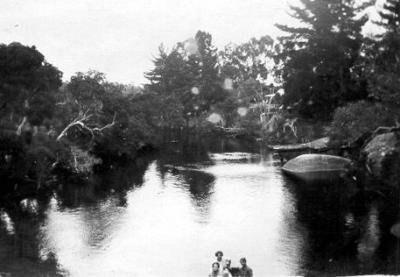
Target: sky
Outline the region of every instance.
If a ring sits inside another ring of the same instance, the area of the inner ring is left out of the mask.
[[[288,4],[296,4],[298,0],[126,0],[0,0],[0,43],[10,43],[16,41],[28,46],[35,45],[50,63],[59,68],[64,74],[64,80],[68,80],[76,71],[85,72],[92,69],[105,73],[109,81],[139,85],[146,82],[143,73],[152,69],[152,59],[158,54],[158,46],[162,43],[170,49],[175,43],[193,37],[198,30],[206,31],[212,34],[214,44],[221,49],[228,43],[243,43],[254,37],[268,35],[275,37],[279,35],[279,30],[273,25],[276,23],[293,25],[297,22],[288,15]]]

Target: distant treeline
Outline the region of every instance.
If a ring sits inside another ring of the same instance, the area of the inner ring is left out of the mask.
[[[389,126],[397,124],[399,114],[400,94],[398,89],[400,84],[400,2],[395,0],[387,0],[378,11],[380,18],[373,23],[380,27],[380,33],[364,35],[362,30],[368,20],[368,10],[373,8],[374,1],[352,1],[348,0],[316,1],[302,0],[299,6],[291,7],[291,15],[299,21],[297,27],[276,24],[284,34],[275,41],[267,35],[239,45],[229,44],[222,50],[218,50],[212,43],[212,35],[199,31],[194,38],[180,42],[168,52],[162,45],[158,55],[154,60],[154,69],[144,75],[151,81],[144,89],[151,91],[163,98],[166,123],[172,126],[180,126],[185,122],[189,125],[206,123],[211,112],[221,116],[220,123],[226,127],[245,128],[250,131],[259,130],[257,134],[271,137],[271,133],[284,133],[286,129],[292,128],[296,118],[325,122],[330,127],[327,134],[341,143],[353,140],[365,132],[372,130],[379,126]],[[278,134],[274,138],[279,140],[285,137]]]
[[[154,59],[154,68],[144,75],[150,81],[144,88],[109,82],[102,73],[95,71],[77,73],[67,82],[63,84],[61,71],[47,62],[44,56],[35,48],[15,43],[0,45],[0,176],[3,190],[14,191],[22,184],[31,184],[29,188],[38,189],[49,183],[57,172],[90,172],[94,164],[105,167],[111,164],[133,160],[146,147],[160,145],[163,131],[189,129],[206,130],[215,125],[248,130],[249,134],[271,131],[271,114],[279,114],[278,119],[287,124],[283,119],[296,116],[318,120],[332,121],[329,135],[336,140],[349,141],[366,131],[381,125],[393,125],[397,123],[400,97],[400,1],[387,0],[379,14],[382,33],[378,35],[363,36],[362,29],[368,19],[366,11],[372,3],[348,0],[315,1],[301,0],[301,6],[291,8],[292,15],[299,20],[299,27],[276,25],[287,34],[274,41],[269,35],[238,45],[229,44],[222,51],[215,48],[210,33],[198,31],[193,38],[180,42],[168,50],[160,46],[158,55]]]

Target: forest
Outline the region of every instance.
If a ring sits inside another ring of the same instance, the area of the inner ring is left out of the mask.
[[[400,1],[387,0],[379,13],[380,19],[374,22],[382,30],[377,34],[364,34],[363,28],[369,19],[366,12],[374,3],[349,0],[314,1],[301,0],[301,5],[291,7],[290,14],[299,21],[299,27],[276,25],[285,35],[274,39],[267,35],[239,44],[228,44],[221,50],[214,46],[211,33],[199,31],[191,38],[178,42],[169,50],[161,44],[151,70],[144,73],[148,81],[143,87],[110,82],[103,73],[94,70],[78,72],[67,81],[63,81],[61,69],[47,62],[40,50],[17,42],[0,45],[0,157],[1,201],[21,200],[28,195],[47,193],[60,182],[73,179],[82,181],[97,170],[106,170],[135,160],[138,156],[163,147],[164,143],[186,134],[225,134],[255,138],[267,143],[288,143],[309,141],[321,134],[330,136],[332,142],[341,145],[352,143],[361,136],[381,126],[400,126]],[[310,135],[310,128],[317,130]]]

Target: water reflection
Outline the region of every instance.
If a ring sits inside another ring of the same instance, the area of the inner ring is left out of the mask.
[[[392,258],[398,251],[398,246],[388,250],[388,245],[393,245],[394,236],[389,235],[388,222],[393,222],[395,214],[387,203],[389,199],[372,198],[363,191],[354,192],[354,188],[346,182],[333,184],[316,184],[311,187],[302,183],[287,179],[286,184],[289,190],[294,194],[298,219],[307,230],[307,250],[303,250],[304,260],[301,273],[318,276],[322,274],[343,275],[374,274],[390,274],[399,273],[397,267],[398,261]],[[392,199],[391,201],[399,201]]]
[[[207,274],[214,249],[224,249],[237,265],[240,256],[246,255],[253,266],[265,274],[292,274],[298,271],[301,258],[300,252],[304,245],[302,230],[297,227],[291,198],[288,191],[283,188],[279,169],[263,166],[259,154],[237,153],[210,155],[206,161],[191,162],[185,165],[173,165],[171,158],[166,165],[161,160],[151,163],[147,168],[142,178],[143,182],[141,186],[131,187],[126,194],[126,205],[121,207],[111,192],[108,197],[101,199],[101,193],[97,202],[84,205],[79,201],[67,208],[63,199],[54,198],[48,214],[48,222],[46,226],[46,247],[57,253],[58,263],[73,276],[101,275],[106,276],[114,274],[118,275],[165,276],[165,272],[176,272],[185,276],[200,276]],[[177,257],[182,255],[190,258],[187,263],[181,263]]]
[[[49,275],[92,276],[204,276],[208,274],[215,250],[222,249],[236,266],[240,257],[246,256],[250,265],[258,276],[286,275],[348,275],[382,273],[399,273],[400,240],[389,232],[398,219],[398,199],[394,193],[390,198],[372,197],[366,192],[360,192],[345,183],[321,184],[311,187],[283,176],[279,167],[279,161],[270,153],[258,153],[253,147],[243,148],[240,143],[229,140],[223,142],[194,139],[190,142],[172,144],[155,157],[140,160],[126,168],[117,168],[106,171],[99,171],[86,185],[72,183],[62,184],[50,195],[39,198],[27,198],[10,207],[0,202],[0,272],[10,272],[17,276]]]
[[[194,207],[198,213],[199,217],[199,221],[203,223],[207,223],[210,212],[211,205],[212,203],[211,198],[214,188],[215,176],[211,174],[199,170],[193,169],[185,169],[183,170],[171,170],[171,174],[172,174],[182,181],[178,183],[182,188],[190,193],[191,200]]]
[[[143,182],[143,177],[149,164],[153,160],[152,156],[138,158],[134,163],[126,167],[121,167],[105,170],[99,169],[98,173],[91,177],[91,180],[84,184],[80,183],[69,183],[60,185],[56,191],[57,204],[60,209],[67,208],[75,208],[85,206],[96,205],[100,202],[104,201],[111,196],[118,206],[125,206],[127,193],[134,187],[142,186]]]
[[[380,243],[380,237],[379,214],[378,207],[372,206],[369,211],[365,218],[365,223],[361,225],[364,227],[361,233],[362,234],[357,244],[357,258],[360,263],[360,267],[361,271],[369,271],[375,268],[374,259],[373,258]]]
[[[49,251],[43,251],[42,245],[43,231],[42,226],[45,216],[45,212],[48,208],[46,199],[36,200],[38,199],[26,199],[17,204],[9,206],[4,203],[0,209],[0,275],[3,273],[12,273],[12,276],[38,276],[48,274],[52,276],[61,276],[65,273],[59,267],[54,253]]]

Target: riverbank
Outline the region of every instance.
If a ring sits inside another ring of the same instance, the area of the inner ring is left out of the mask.
[[[212,258],[209,253],[221,248],[234,262],[246,255],[249,264],[257,275],[308,276],[308,272],[322,272],[328,275],[341,276],[372,273],[400,273],[397,268],[396,254],[400,249],[396,247],[396,238],[390,232],[391,224],[396,217],[398,198],[380,198],[369,193],[354,194],[354,190],[349,191],[346,185],[319,184],[311,191],[306,189],[303,184],[282,175],[278,159],[256,146],[250,149],[246,142],[232,139],[198,138],[189,142],[180,141],[170,143],[151,156],[144,157],[125,167],[116,167],[93,175],[85,185],[73,184],[59,184],[53,192],[45,197],[26,199],[21,205],[2,206],[0,221],[0,248],[15,262],[1,266],[4,272],[13,272],[13,268],[25,259],[31,261],[26,265],[40,272],[57,272],[61,275],[66,272],[71,276],[106,275],[115,273],[145,276],[161,276],[166,269],[153,264],[166,264],[168,269],[185,276],[202,276],[208,273]],[[171,252],[191,253],[185,267],[172,256]],[[193,239],[200,242],[194,246]]]

